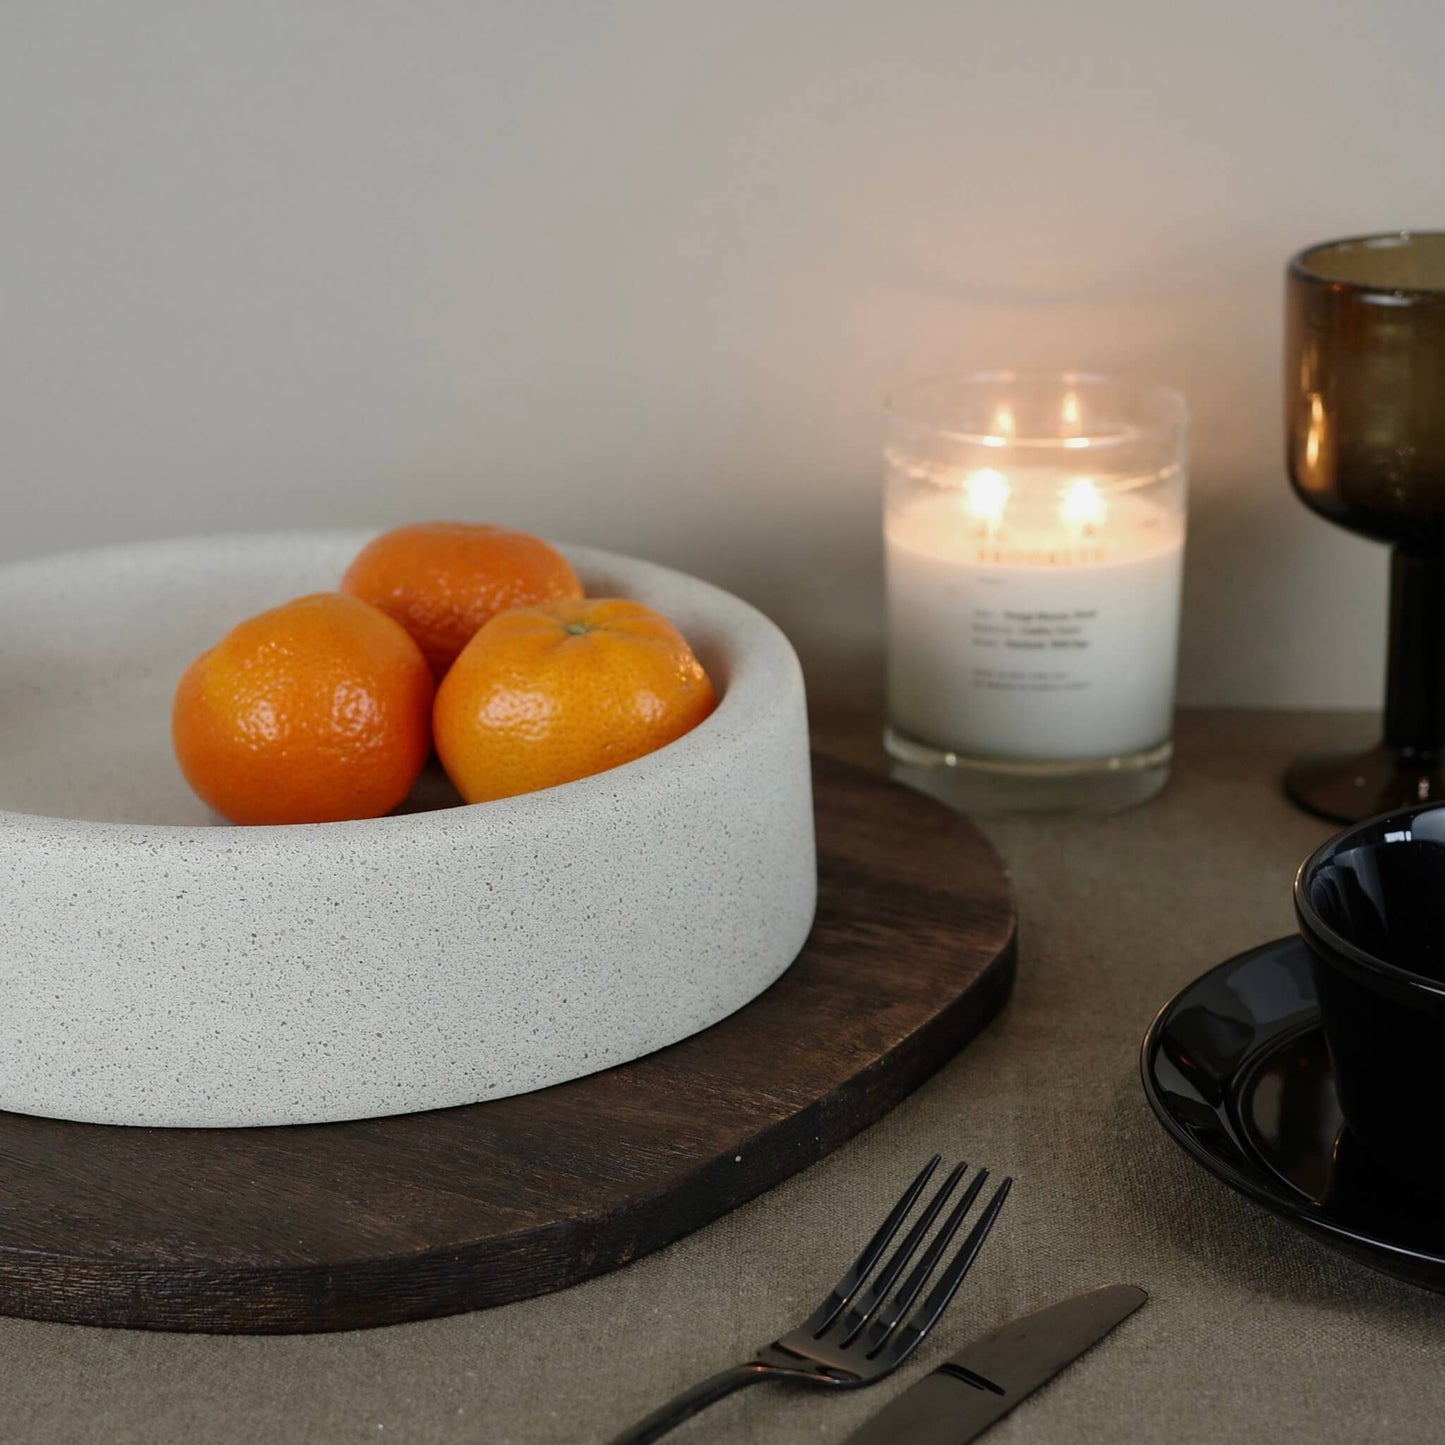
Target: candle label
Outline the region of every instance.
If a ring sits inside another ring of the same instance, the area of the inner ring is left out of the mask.
[[[1001,542],[949,533],[932,511],[906,513],[887,533],[889,711],[894,725],[919,742],[972,756],[1060,761],[1125,755],[1155,746],[1170,735],[1182,556],[1182,530],[1155,524],[1159,511],[1141,505],[1120,510],[1123,527],[1092,541],[1023,537]]]

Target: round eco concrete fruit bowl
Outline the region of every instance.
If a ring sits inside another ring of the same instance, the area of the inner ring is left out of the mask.
[[[693,732],[648,757],[582,781],[509,800],[344,823],[246,828],[219,826],[181,780],[168,741],[171,693],[185,664],[243,617],[305,592],[332,589],[368,533],[300,533],[192,539],[50,557],[0,567],[0,880],[6,907],[0,939],[0,1109],[100,1123],[177,1126],[267,1125],[363,1118],[471,1103],[548,1086],[638,1057],[707,1027],[763,992],[798,954],[813,920],[816,880],[804,692],[796,656],[780,631],[755,609],[715,587],[658,566],[584,548],[564,548],[590,593],[630,595],[669,616],[694,646],[722,696],[716,712]]]

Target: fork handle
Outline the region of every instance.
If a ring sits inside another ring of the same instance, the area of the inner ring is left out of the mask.
[[[609,1445],[648,1445],[721,1398],[768,1378],[777,1372],[760,1362],[754,1361],[724,1370],[705,1379],[680,1394],[616,1437]]]

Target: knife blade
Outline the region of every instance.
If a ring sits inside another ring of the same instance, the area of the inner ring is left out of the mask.
[[[845,1445],[966,1445],[1093,1346],[1147,1301],[1147,1292],[1132,1285],[1110,1285],[1088,1291],[1013,1320],[973,1342],[926,1377],[883,1407],[845,1441]]]

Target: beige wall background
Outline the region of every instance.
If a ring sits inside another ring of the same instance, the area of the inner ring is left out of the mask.
[[[1421,0],[1012,1],[674,0],[568,3],[330,0],[100,4],[7,0],[0,18],[0,556],[196,531],[470,516],[643,554],[714,578],[770,610],[801,646],[817,693],[867,691],[880,635],[879,399],[897,381],[954,367],[1081,367],[1161,379],[1186,391],[1194,410],[1192,507],[1181,687],[1188,702],[1373,706],[1380,694],[1385,553],[1314,520],[1289,494],[1281,466],[1280,277],[1288,252],[1334,234],[1445,223],[1444,7]]]

